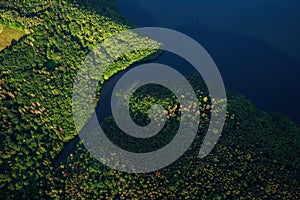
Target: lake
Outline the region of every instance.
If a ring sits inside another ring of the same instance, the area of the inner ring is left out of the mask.
[[[297,11],[300,6],[300,1],[286,1],[272,0],[261,1],[257,0],[236,2],[232,0],[226,1],[207,0],[203,1],[195,0],[184,1],[154,0],[128,0],[126,1],[118,0],[118,5],[121,13],[139,27],[150,26],[156,26],[174,29],[182,32],[190,36],[199,42],[209,53],[216,63],[223,77],[226,88],[246,95],[256,106],[265,111],[270,112],[276,112],[287,115],[298,122],[300,122],[299,109],[300,95],[297,94],[300,90],[300,81],[298,77],[300,70],[300,40],[298,39],[300,35],[300,13]],[[171,66],[176,64],[176,59],[169,65]],[[104,84],[110,84],[109,81]]]
[[[213,0],[208,1],[192,0],[187,1],[151,0],[119,0],[118,5],[121,13],[139,27],[150,26],[159,26],[178,30],[190,36],[199,42],[209,53],[216,63],[223,77],[226,88],[244,94],[261,109],[270,112],[277,112],[287,115],[299,123],[300,119],[299,112],[300,92],[300,80],[297,76],[300,72],[300,56],[298,57],[300,50],[300,44],[293,47],[289,45],[295,38],[295,33],[300,34],[297,24],[300,19],[300,15],[292,11],[297,7],[290,1],[281,6],[282,1],[272,0],[260,1],[256,0],[239,2],[231,0],[225,2]],[[111,94],[116,83],[125,73],[140,64],[135,64],[130,67],[116,74],[104,83],[101,89],[100,101],[96,109],[97,116],[100,124],[107,116],[111,115],[110,106]],[[186,61],[170,53],[165,52],[153,62],[171,66],[183,74],[187,74],[196,71]],[[66,159],[73,150],[80,139],[78,135],[69,142],[56,160],[57,163]],[[262,23],[267,21],[274,23],[270,18],[278,19],[277,15],[281,16],[281,28],[275,26],[273,31],[266,26],[264,31]],[[278,40],[278,33],[283,38],[290,39],[283,42]],[[277,34],[270,34],[267,40],[263,37],[267,32],[273,32]],[[300,1],[295,1],[294,3],[300,6]],[[282,12],[275,12],[280,8]],[[288,30],[283,31],[284,27]],[[251,12],[255,9],[255,13]]]

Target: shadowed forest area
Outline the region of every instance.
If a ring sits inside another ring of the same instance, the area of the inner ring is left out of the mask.
[[[65,159],[57,161],[58,157],[77,135],[72,114],[72,91],[77,72],[88,53],[101,42],[117,33],[135,27],[132,23],[120,15],[115,2],[108,0],[93,1],[77,0],[47,0],[43,1],[30,0],[26,1],[0,1],[0,10],[0,72],[0,199],[125,199],[129,198],[152,199],[171,199],[180,198],[199,199],[204,198],[217,199],[240,198],[280,198],[295,199],[299,196],[300,186],[299,181],[300,129],[298,125],[288,118],[279,114],[269,114],[259,109],[242,94],[228,92],[228,108],[226,122],[222,136],[212,152],[203,159],[198,159],[197,155],[210,119],[211,101],[206,86],[197,75],[185,75],[194,89],[199,101],[197,105],[202,115],[196,138],[193,144],[183,156],[171,165],[155,172],[144,174],[130,174],[109,168],[93,158],[80,141],[75,145],[71,152],[65,153]],[[150,122],[146,111],[154,104],[162,104],[168,117],[165,127],[155,138],[144,140],[129,137],[118,128],[111,116],[107,116],[102,125],[107,135],[114,143],[127,150],[138,152],[143,152],[160,148],[172,139],[177,130],[180,119],[180,106],[169,90],[155,87],[142,87],[130,100],[130,110],[132,118],[137,124],[144,125]],[[150,49],[129,53],[115,61],[105,72],[99,83],[99,89],[115,75],[136,63],[153,60],[159,56],[157,50]]]

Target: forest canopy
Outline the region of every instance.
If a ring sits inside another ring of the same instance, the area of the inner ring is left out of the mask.
[[[173,164],[159,171],[147,174],[129,174],[110,169],[91,157],[80,141],[75,150],[66,160],[57,164],[56,159],[66,144],[76,136],[72,115],[72,89],[77,72],[88,53],[98,44],[115,34],[135,26],[120,15],[114,1],[110,0],[31,0],[21,1],[9,0],[0,2],[0,85],[0,199],[77,199],[118,198],[122,199],[133,198],[157,199],[168,198],[189,198],[193,199],[210,198],[218,199],[239,198],[283,198],[294,199],[299,197],[299,139],[300,128],[288,118],[278,115],[271,115],[261,111],[242,95],[229,94],[227,120],[223,135],[211,154],[203,160],[199,160],[195,155],[207,126],[211,100],[199,78],[192,76],[188,77],[196,92],[201,113],[201,121],[196,142],[184,156]],[[151,93],[153,89],[145,87],[131,99],[131,113],[137,124],[147,124],[149,120],[146,111],[153,104],[163,104],[170,119],[162,133],[158,135],[161,142],[152,142],[150,148],[157,148],[170,140],[179,120],[179,105],[170,93],[156,94],[152,97],[144,96],[144,92]],[[158,51],[154,49],[130,53],[119,59],[108,68],[100,81],[100,85],[114,74],[136,62],[157,56]],[[129,148],[141,152],[147,150],[145,142],[124,137],[111,118],[107,118],[102,125],[112,140],[121,145],[120,139],[128,140]],[[6,43],[1,40],[7,30],[11,31],[7,38]]]

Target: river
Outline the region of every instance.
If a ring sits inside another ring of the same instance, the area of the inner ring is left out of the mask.
[[[158,14],[160,18],[155,17],[156,12],[150,13],[151,9],[146,10],[141,7],[142,1],[134,0],[118,1],[119,8],[122,14],[140,27],[147,26],[163,26],[175,29],[184,33],[195,39],[206,48],[218,66],[224,80],[226,88],[244,94],[260,108],[269,112],[279,112],[288,115],[300,123],[299,109],[300,95],[296,95],[300,89],[300,85],[298,77],[300,66],[299,61],[281,50],[276,48],[260,38],[241,34],[241,32],[227,31],[221,31],[208,27],[209,21],[183,20],[188,18],[185,16],[190,14],[188,10],[195,12],[195,4],[185,4],[185,12],[178,12],[178,8],[174,8],[167,11],[168,15],[164,15],[161,11]],[[111,93],[115,85],[122,75],[140,64],[135,64],[124,70],[117,73],[104,83],[101,89],[101,94],[99,103],[96,109],[97,116],[100,123],[107,117],[111,115],[110,106]],[[165,52],[152,62],[165,64],[174,68],[184,74],[195,72],[195,70],[184,60],[168,52]],[[58,162],[65,160],[69,154],[73,151],[80,138],[77,136],[66,144],[63,150],[55,161]],[[158,8],[151,11],[156,11],[162,9],[161,7],[167,7],[166,2],[172,4],[168,1],[158,3]],[[214,6],[206,2],[207,8],[213,10]],[[172,9],[178,13],[171,13]],[[147,6],[150,1],[145,1]],[[156,19],[162,19],[161,23]],[[254,18],[253,24],[257,18]]]

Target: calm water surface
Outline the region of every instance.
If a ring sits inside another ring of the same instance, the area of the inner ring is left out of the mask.
[[[300,90],[300,79],[297,77],[300,72],[300,12],[297,11],[300,6],[300,1],[289,0],[287,1],[271,0],[259,1],[261,0],[238,1],[230,0],[226,1],[214,0],[191,0],[185,1],[171,0],[118,0],[118,5],[121,13],[133,22],[139,27],[150,26],[159,26],[174,29],[182,32],[190,36],[199,42],[210,54],[216,63],[223,77],[226,88],[246,95],[255,105],[263,110],[270,112],[278,112],[287,115],[298,122],[300,122],[300,117],[299,113],[300,109],[300,95],[298,94]],[[170,65],[176,65],[176,58]]]

